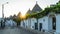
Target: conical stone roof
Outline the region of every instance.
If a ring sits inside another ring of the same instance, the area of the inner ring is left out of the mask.
[[[27,12],[27,14],[38,13],[41,11],[42,11],[42,10],[38,4],[37,5],[37,1],[36,3],[32,10],[29,9]]]
[[[34,7],[33,6],[32,12],[38,12],[42,10],[38,4],[37,5],[37,1]]]

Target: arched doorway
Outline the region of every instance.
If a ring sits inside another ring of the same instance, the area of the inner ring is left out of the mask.
[[[56,17],[52,17],[52,24],[53,30],[56,30]]]
[[[49,28],[51,28],[51,30],[56,30],[56,16],[54,15],[49,15]]]

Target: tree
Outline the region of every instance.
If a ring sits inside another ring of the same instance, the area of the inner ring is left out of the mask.
[[[13,20],[17,23],[17,26],[20,25],[21,19],[21,13],[19,12],[17,16],[14,18],[13,16]],[[15,15],[14,14],[14,16],[15,16]]]

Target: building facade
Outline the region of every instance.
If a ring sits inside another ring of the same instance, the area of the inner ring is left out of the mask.
[[[60,26],[60,13],[59,14],[60,10],[56,12],[56,10],[51,12],[51,11],[47,13],[47,12],[43,14],[47,14],[45,16],[43,16],[44,17],[38,18],[38,21],[37,18],[32,17],[32,18],[25,19],[21,21],[21,27],[30,28],[31,29],[42,31],[44,30],[45,32],[52,32],[56,34],[60,34],[60,27],[59,27]],[[37,4],[35,6],[32,10],[35,9],[35,8],[38,9],[38,8],[36,8]],[[29,11],[31,11],[30,13],[31,14],[31,12],[33,13],[34,11],[32,11],[29,9]],[[38,10],[34,12],[37,12],[38,13],[37,11],[40,11],[40,10]],[[27,12],[28,14],[29,12]],[[41,15],[39,15],[40,17]],[[55,5],[54,6],[55,7]],[[58,8],[60,8],[58,7]],[[59,6],[59,5],[58,5]],[[41,14],[41,13],[40,14]]]

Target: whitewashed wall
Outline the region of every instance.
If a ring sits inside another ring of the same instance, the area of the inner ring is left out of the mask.
[[[42,23],[42,29],[46,30],[44,31],[48,31],[52,30],[52,17],[46,16],[43,17],[38,19],[38,31],[39,29],[39,23]],[[37,22],[36,18],[30,18],[24,21],[25,24],[25,27],[30,27],[32,29],[36,28],[35,27],[35,23],[37,23]],[[56,15],[56,32],[59,33],[60,33],[60,14],[56,14],[55,17]],[[21,21],[21,26],[23,26],[23,21]]]
[[[31,29],[35,29],[35,23],[37,23],[37,22],[36,18],[31,18]]]
[[[53,30],[52,27],[52,17],[48,17],[48,31],[52,31]]]
[[[22,21],[21,22],[21,27],[23,27],[34,29],[35,27],[35,25],[33,24],[37,23],[36,18],[28,18],[28,19]],[[24,21],[25,25],[26,26],[23,25],[23,21]]]
[[[28,21],[26,20],[24,20],[25,26],[23,27],[28,28],[29,26]]]
[[[26,27],[31,28],[31,18],[28,18],[27,20],[27,24],[28,26]]]
[[[42,23],[42,29],[46,30],[47,32],[48,28],[48,16],[44,16],[44,17],[38,19],[38,31],[39,29],[39,23]]]
[[[31,23],[30,25],[30,19],[25,19],[27,20],[22,20],[21,23],[21,27],[30,28],[32,27],[30,27]]]
[[[25,24],[26,26],[25,22],[26,24],[26,20],[22,20],[24,21],[21,21],[21,27],[26,27]]]
[[[21,25],[19,26],[23,27],[23,21],[21,21]]]
[[[5,26],[16,26],[18,24],[12,20],[8,20],[5,22]]]
[[[56,32],[59,33],[60,33],[60,14],[57,14],[56,17]]]
[[[39,23],[42,23],[42,29],[47,30],[48,30],[48,17],[46,15],[45,17],[39,18],[38,21],[38,31],[39,29]],[[35,29],[35,23],[37,23],[37,22],[36,18],[30,18],[26,20],[24,20],[25,26],[26,28],[26,26],[32,28],[30,29]],[[23,21],[21,21],[21,26],[23,26]],[[45,21],[44,22],[44,20],[45,20]]]
[[[42,23],[42,29],[46,31],[48,31],[52,30],[52,22],[51,18],[47,17],[49,16],[45,16],[43,17],[38,19],[38,31],[40,26],[39,27],[39,23]],[[37,22],[36,18],[30,18],[28,19],[21,21],[21,26],[25,27],[28,28],[35,29],[35,23],[37,23]],[[26,26],[23,26],[23,21],[24,21],[25,25]]]

